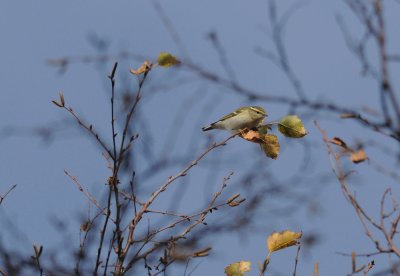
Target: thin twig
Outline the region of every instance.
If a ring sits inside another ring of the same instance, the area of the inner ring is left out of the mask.
[[[71,107],[68,107],[64,106],[61,108],[63,108],[71,114],[77,121],[80,126],[81,126],[96,139],[100,146],[107,152],[110,157],[115,158],[106,144],[100,137],[98,133],[95,132],[92,125],[89,125],[84,122],[75,112]]]
[[[7,196],[10,192],[16,188],[17,184],[14,184],[13,186],[9,188],[9,189],[4,195],[0,196],[0,205],[1,205],[3,201]]]
[[[109,189],[108,193],[107,204],[106,211],[107,209],[106,217],[102,228],[100,231],[100,236],[99,245],[97,251],[96,261],[93,275],[97,275],[98,270],[101,263],[101,253],[103,248],[103,244],[106,233],[107,225],[108,227],[108,222],[111,218],[111,210],[112,188],[109,184]]]
[[[157,250],[162,246],[185,238],[187,234],[191,232],[194,228],[200,224],[205,224],[204,221],[208,213],[212,210],[224,205],[226,205],[229,203],[226,203],[215,205],[216,200],[218,199],[222,192],[225,188],[230,178],[233,174],[231,171],[224,179],[220,189],[217,193],[215,193],[208,206],[198,213],[191,216],[189,216],[185,219],[181,219],[163,228],[158,229],[157,231],[152,233],[148,233],[145,238],[142,248],[153,237],[158,233],[170,228],[174,227],[178,224],[184,221],[191,221],[192,218],[200,216],[178,234],[160,242],[158,242],[152,247],[145,252],[139,255],[141,249],[137,251],[135,255],[128,263],[126,267],[126,271],[130,269],[136,261],[145,258],[152,253]],[[236,135],[233,135],[224,141],[226,142]]]
[[[296,276],[297,268],[299,257],[299,253],[301,248],[301,244],[298,244],[297,249],[297,251],[295,259],[295,264],[294,269],[293,276]]]
[[[128,238],[126,242],[125,246],[122,252],[122,257],[118,262],[116,266],[116,273],[122,273],[123,263],[124,259],[133,243],[133,237],[134,231],[136,226],[142,218],[146,211],[149,207],[159,195],[159,194],[163,192],[167,189],[169,185],[178,179],[185,176],[190,169],[196,165],[205,156],[210,152],[215,149],[219,147],[224,146],[231,139],[238,135],[236,134],[230,136],[221,142],[219,143],[214,143],[201,154],[194,160],[182,170],[174,176],[170,176],[167,181],[160,186],[157,190],[153,192],[151,197],[147,200],[145,204],[141,209],[135,216],[131,221],[129,228]]]
[[[38,248],[36,244],[34,244],[33,247],[35,255],[30,257],[34,260],[38,270],[39,270],[39,275],[42,276],[43,276],[43,268],[40,262],[40,258],[42,254],[43,250],[43,246],[42,245]]]
[[[94,196],[91,195],[88,190],[83,187],[78,180],[77,177],[73,176],[68,173],[68,171],[64,170],[64,173],[75,183],[79,190],[81,192],[88,198],[90,202],[91,202],[105,215],[107,215],[105,208],[102,208],[94,197]]]
[[[385,226],[385,219],[389,217],[385,212],[384,207],[386,196],[390,193],[390,189],[387,189],[383,194],[380,205],[380,222],[378,223],[373,220],[360,205],[354,195],[349,190],[346,181],[346,174],[342,171],[342,167],[340,159],[340,154],[334,152],[326,133],[319,125],[316,121],[315,124],[321,133],[327,148],[328,153],[334,163],[332,167],[341,185],[344,196],[350,202],[354,209],[364,228],[366,234],[374,244],[379,254],[388,253],[394,253],[400,257],[400,251],[393,241],[392,237],[396,231],[398,223],[396,218],[389,233]],[[388,247],[384,248],[379,240],[375,236],[369,227],[369,224],[376,228],[380,232],[382,233],[388,243]],[[392,210],[397,210],[395,205]],[[353,259],[356,254],[352,254]],[[359,268],[357,271],[361,271]],[[394,230],[393,227],[396,227]]]

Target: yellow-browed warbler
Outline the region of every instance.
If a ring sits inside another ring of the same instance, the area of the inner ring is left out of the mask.
[[[228,114],[219,120],[213,123],[208,126],[202,128],[203,131],[206,131],[214,129],[218,129],[227,130],[234,133],[235,132],[242,129],[251,129],[256,128],[264,124],[265,118],[267,116],[266,112],[263,107],[255,106],[250,106],[246,107],[242,107],[229,114]]]

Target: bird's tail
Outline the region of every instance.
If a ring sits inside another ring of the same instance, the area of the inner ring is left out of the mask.
[[[203,131],[208,131],[213,129],[212,125],[208,125],[210,126],[203,127],[202,130]]]

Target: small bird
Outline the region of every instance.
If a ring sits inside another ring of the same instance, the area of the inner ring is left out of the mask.
[[[263,107],[255,106],[248,106],[239,108],[233,112],[225,116],[219,120],[213,123],[208,126],[202,128],[203,131],[208,131],[214,129],[218,129],[227,130],[234,133],[238,130],[245,129],[251,129],[255,128],[264,124],[265,118],[267,116],[266,112]]]

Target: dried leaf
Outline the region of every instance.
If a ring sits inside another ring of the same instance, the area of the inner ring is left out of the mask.
[[[357,116],[356,114],[352,113],[344,113],[340,115],[340,118],[346,119],[349,118],[356,118]]]
[[[362,162],[368,159],[368,158],[364,150],[362,149],[359,150],[354,152],[353,151],[350,155],[350,158],[352,162],[357,164],[358,163]]]
[[[62,106],[65,106],[65,101],[63,92],[61,92],[59,93],[60,99],[60,103],[61,101]]]
[[[146,60],[137,70],[131,69],[130,68],[130,73],[135,75],[139,75],[146,72],[150,71],[152,67],[152,64],[148,61]]]
[[[167,52],[161,52],[158,57],[158,65],[162,66],[163,67],[168,67],[176,65],[178,65],[182,62],[179,60],[174,56]]]
[[[286,231],[278,232],[274,232],[269,236],[267,241],[268,249],[270,253],[298,244],[300,239],[302,235],[302,231],[297,233],[289,230],[284,230]]]
[[[232,196],[232,197],[228,199],[226,203],[228,204],[232,202],[240,196],[240,193],[238,193]]]
[[[205,249],[204,249],[193,253],[192,256],[195,257],[203,257],[208,256],[210,251],[211,251],[212,248],[210,247]]]
[[[299,138],[303,137],[308,134],[302,122],[297,115],[288,115],[284,117],[283,117],[281,121],[279,122],[278,127],[279,131],[284,135],[287,137],[292,138]]]
[[[343,140],[337,137],[335,137],[329,141],[332,143],[340,147],[344,150],[345,155],[349,154],[350,159],[353,163],[357,163],[356,164],[364,161],[368,159],[368,158],[364,150],[361,148],[358,150],[354,150],[347,145]]]
[[[345,149],[348,149],[348,147],[346,143],[341,139],[337,137],[333,137],[335,138],[332,138],[330,142],[333,144],[337,145]]]
[[[247,199],[243,198],[241,199],[240,199],[236,201],[229,202],[228,204],[230,207],[234,207],[238,206]]]
[[[263,144],[265,143],[264,139],[264,135],[258,132],[259,131],[249,130],[244,130],[239,133],[240,137],[241,137],[246,140],[255,143]]]
[[[91,222],[89,221],[84,222],[80,227],[80,230],[84,232],[86,232],[90,230],[90,228]]]
[[[36,244],[33,244],[33,246],[35,254],[34,258],[36,259],[40,258],[41,255],[43,251],[43,246],[41,245],[39,246],[39,250]],[[33,257],[32,255],[31,257]]]
[[[244,272],[246,272],[250,271],[251,267],[251,262],[247,261],[240,261],[231,264],[225,268],[225,274],[228,276],[243,276],[244,274]]]
[[[270,134],[268,134],[264,136],[264,142],[265,143],[261,144],[262,151],[263,150],[267,157],[269,157],[273,159],[277,159],[278,155],[279,155],[280,147],[279,141],[276,135]]]

